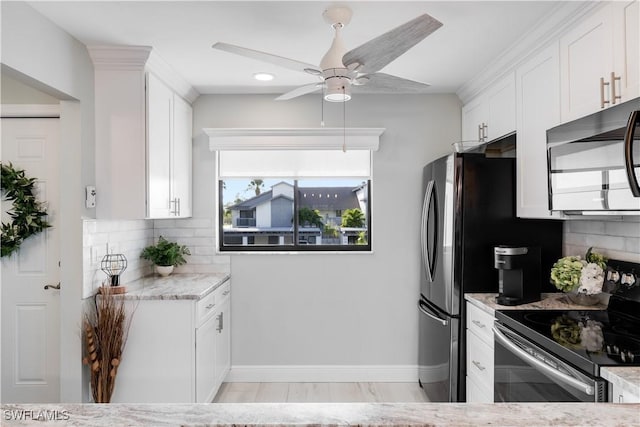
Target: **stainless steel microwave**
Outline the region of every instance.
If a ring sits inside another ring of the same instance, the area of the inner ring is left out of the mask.
[[[552,211],[562,211],[566,214],[591,215],[640,215],[640,98],[637,98],[547,130],[547,139],[549,206]]]

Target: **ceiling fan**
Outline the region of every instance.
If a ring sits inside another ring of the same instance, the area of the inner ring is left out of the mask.
[[[350,51],[346,51],[341,36],[341,30],[351,21],[352,10],[345,6],[333,6],[323,12],[323,19],[333,27],[335,34],[331,47],[322,59],[319,66],[314,65],[255,50],[221,42],[216,43],[211,47],[221,50],[313,75],[319,78],[318,82],[301,86],[276,98],[276,100],[287,100],[323,89],[326,101],[343,102],[351,99],[351,90],[365,85],[368,91],[386,93],[420,93],[430,85],[378,72],[383,68],[443,25],[441,22],[427,14],[419,16],[394,29],[379,36]]]

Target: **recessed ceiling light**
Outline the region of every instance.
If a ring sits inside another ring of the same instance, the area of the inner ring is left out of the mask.
[[[261,81],[269,81],[273,80],[275,76],[273,74],[264,72],[261,72],[253,74],[254,79]]]

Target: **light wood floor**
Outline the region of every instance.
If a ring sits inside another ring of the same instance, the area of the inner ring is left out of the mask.
[[[223,383],[213,402],[226,403],[252,403],[261,402],[276,403],[299,402],[428,402],[427,396],[417,383],[361,383]]]

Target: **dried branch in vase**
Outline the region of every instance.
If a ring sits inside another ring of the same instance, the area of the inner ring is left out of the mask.
[[[86,349],[86,356],[82,361],[90,367],[90,381],[93,399],[95,403],[109,403],[114,390],[118,368],[121,362],[122,355],[127,338],[130,322],[125,310],[124,300],[108,293],[104,293],[95,297],[95,311],[85,314],[84,325],[84,334]]]

